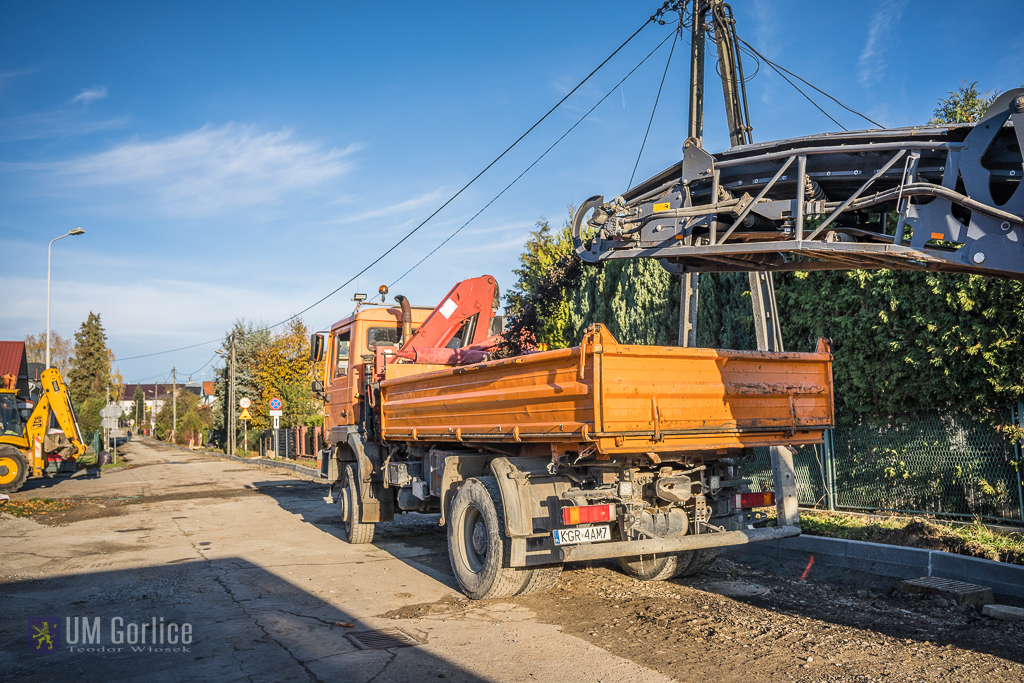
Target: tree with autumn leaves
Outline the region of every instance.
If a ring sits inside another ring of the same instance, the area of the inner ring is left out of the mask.
[[[270,400],[276,397],[283,401],[283,414],[279,422],[282,427],[322,425],[323,404],[312,394],[311,381],[323,374],[323,364],[310,362],[309,330],[301,319],[292,319],[279,331],[271,330],[265,325],[239,319],[226,334],[222,347],[226,355],[230,348],[232,334],[235,342],[235,401],[248,397],[252,403],[248,410],[252,418],[248,429],[258,431],[271,427],[272,421],[268,414]],[[228,419],[227,402],[229,369],[226,363],[218,372],[217,391],[219,409],[215,427],[224,435]],[[241,409],[235,405],[236,418]]]

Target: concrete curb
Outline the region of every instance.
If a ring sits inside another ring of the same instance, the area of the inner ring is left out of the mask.
[[[727,557],[780,575],[799,577],[807,570],[808,577],[839,582],[872,578],[895,587],[904,579],[934,577],[956,580],[990,587],[994,593],[1024,599],[1024,566],[1010,564],[939,551],[852,540],[803,535],[798,537],[725,548],[723,552]]]
[[[157,442],[162,445],[182,451],[186,453],[208,455],[249,464],[254,464],[262,466],[288,469],[311,478],[318,481],[322,481],[318,470],[286,461],[273,460],[264,458],[256,458],[254,459],[246,458],[208,451],[198,451],[163,442]],[[142,442],[151,441],[150,439],[143,439]]]

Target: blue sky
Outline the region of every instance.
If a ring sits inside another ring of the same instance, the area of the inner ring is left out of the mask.
[[[50,239],[80,225],[87,234],[59,241],[53,249],[52,329],[70,337],[91,310],[101,314],[112,350],[121,359],[219,338],[237,317],[276,324],[335,289],[426,217],[499,154],[647,19],[660,2],[242,2],[0,2],[0,254],[3,261],[0,340],[45,331],[46,246]],[[888,127],[925,124],[939,99],[967,78],[985,90],[1006,90],[1024,83],[1024,4],[1016,0],[973,2],[892,0],[849,2],[733,0],[739,35],[769,57]],[[394,287],[417,304],[434,305],[456,280],[489,272],[509,288],[524,239],[541,216],[560,224],[569,205],[594,194],[616,195],[627,187],[667,58],[670,40],[528,174],[452,241]],[[671,26],[649,26],[587,84],[467,191],[358,282],[359,292],[393,281],[494,197],[671,32]],[[835,130],[835,126],[764,65],[748,86],[755,141]],[[678,45],[637,175],[640,180],[677,161],[685,132],[687,48]],[[163,381],[173,365],[184,378],[210,360],[217,343],[184,351],[117,363],[126,381]],[[728,147],[718,83],[708,82],[705,147],[714,152]],[[350,312],[355,282],[303,316],[312,329],[322,327]],[[851,130],[868,124],[831,104],[825,108]],[[215,361],[194,375],[208,378]]]

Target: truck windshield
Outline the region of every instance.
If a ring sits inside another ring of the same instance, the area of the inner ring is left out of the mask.
[[[372,351],[379,345],[388,345],[397,346],[402,330],[398,327],[370,327],[367,331],[367,348]]]
[[[22,435],[22,425],[20,415],[17,408],[17,401],[15,396],[11,394],[0,395],[0,434],[5,435]]]

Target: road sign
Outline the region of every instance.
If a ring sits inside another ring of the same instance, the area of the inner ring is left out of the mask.
[[[251,399],[247,397],[242,397],[239,402],[240,407],[244,410],[251,406]],[[248,419],[247,417],[242,419]]]
[[[247,409],[248,408],[243,408],[242,411],[239,416],[239,419],[244,421],[251,420],[251,416]]]
[[[273,409],[268,411],[269,415],[276,418],[282,416],[283,412],[282,410],[273,410]]]
[[[272,398],[269,403],[269,408],[274,411],[278,411],[282,409],[283,405],[281,398]]]
[[[279,429],[279,416],[275,415],[274,417],[273,426],[274,430]]]
[[[106,429],[114,429],[118,428],[119,419],[115,418],[103,418],[101,421],[101,428]]]
[[[101,416],[105,418],[119,418],[122,413],[120,406],[116,404],[109,404],[100,411]]]

